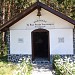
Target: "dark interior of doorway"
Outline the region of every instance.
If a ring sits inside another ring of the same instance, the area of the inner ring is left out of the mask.
[[[33,32],[33,39],[34,51],[34,59],[40,58],[41,59],[48,59],[48,33],[46,32]]]

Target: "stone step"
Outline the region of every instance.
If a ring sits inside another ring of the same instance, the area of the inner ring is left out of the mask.
[[[50,64],[50,62],[48,61],[32,61],[32,64]]]

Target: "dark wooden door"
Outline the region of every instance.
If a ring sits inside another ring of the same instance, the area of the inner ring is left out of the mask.
[[[32,32],[32,60],[34,60],[36,58],[48,58],[48,60],[50,60],[50,56],[49,45],[49,32],[46,30],[42,29],[38,29]]]

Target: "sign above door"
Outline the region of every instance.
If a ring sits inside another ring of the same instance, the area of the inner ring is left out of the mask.
[[[32,23],[27,23],[26,25],[26,29],[36,29],[40,28],[47,29],[55,28],[54,23],[52,23],[48,21],[41,19],[40,20],[36,20]]]

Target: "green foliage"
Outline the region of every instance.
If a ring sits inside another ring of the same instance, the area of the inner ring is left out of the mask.
[[[0,35],[0,51],[1,49],[1,33]]]
[[[29,60],[29,58],[25,59],[25,58],[20,59],[22,60],[22,62],[18,64],[18,65],[14,71],[13,70],[13,75],[30,75],[31,74],[32,66]]]
[[[60,59],[60,55],[54,55],[53,58],[53,67],[55,70],[55,64],[54,63],[56,62],[54,61]]]
[[[67,59],[67,56],[64,60],[61,58],[53,61],[56,61],[54,63],[55,67],[56,75],[75,75],[75,63],[71,61],[72,62],[69,62],[70,60],[69,56]]]
[[[60,59],[60,55],[54,55],[53,58],[53,60],[57,60]]]
[[[5,45],[3,53],[4,53],[4,56],[8,55],[7,54],[7,45]]]
[[[0,50],[0,57],[8,56],[7,55],[7,46],[6,44],[3,51],[3,55],[1,55],[1,51],[3,50]],[[1,45],[0,44],[0,46],[1,46]]]
[[[47,5],[51,7],[55,10],[56,10],[62,13],[75,20],[75,0],[42,0],[40,1]]]
[[[60,5],[64,0],[57,0]]]
[[[0,61],[7,62],[8,55],[7,57],[7,55],[5,56],[0,56]]]
[[[0,61],[0,75],[30,75],[31,74],[32,66],[29,60],[26,59],[25,61],[23,58],[21,62],[16,64],[14,63],[8,63],[1,60]]]

